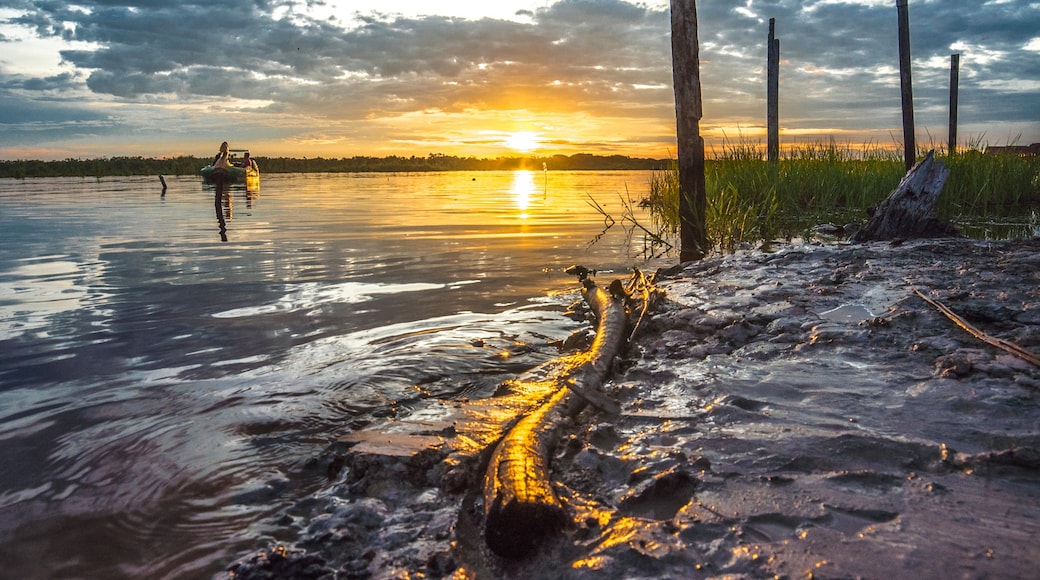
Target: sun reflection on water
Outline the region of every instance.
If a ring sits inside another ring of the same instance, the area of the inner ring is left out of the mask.
[[[533,172],[528,170],[518,170],[513,172],[513,179],[510,190],[516,204],[521,219],[527,219],[529,216],[527,212],[530,206],[532,196],[535,192],[536,187]]]

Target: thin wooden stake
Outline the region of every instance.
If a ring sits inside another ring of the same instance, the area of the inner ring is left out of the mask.
[[[948,140],[948,150],[950,156],[954,155],[956,150],[957,130],[958,95],[959,89],[959,54],[951,54],[950,75],[949,125]]]
[[[912,83],[909,23],[908,5],[907,0],[896,0],[898,15],[898,36],[900,67],[900,84],[901,88],[905,168],[908,172],[914,165],[916,157],[916,151]]]
[[[780,41],[775,36],[775,18],[769,18],[769,33],[767,41],[767,158],[770,163],[778,163],[779,155],[779,131],[778,110]]]

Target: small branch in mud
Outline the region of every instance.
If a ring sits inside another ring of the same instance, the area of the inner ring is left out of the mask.
[[[1040,368],[1040,357],[1014,343],[989,335],[969,323],[943,304],[927,296],[915,287],[913,292],[938,310],[958,326],[973,336],[985,343],[1005,351]]]

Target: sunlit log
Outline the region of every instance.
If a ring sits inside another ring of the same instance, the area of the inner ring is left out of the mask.
[[[537,548],[545,538],[565,525],[569,517],[552,487],[549,460],[565,418],[576,413],[589,401],[595,402],[597,392],[608,375],[614,358],[624,346],[627,336],[626,293],[620,281],[614,281],[608,291],[587,280],[582,295],[597,316],[596,338],[587,353],[569,359],[570,371],[559,375],[560,388],[548,401],[519,421],[497,445],[491,457],[484,479],[485,541],[490,549],[501,556],[512,558],[522,557]]]

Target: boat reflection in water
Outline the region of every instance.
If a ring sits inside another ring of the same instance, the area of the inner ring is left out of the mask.
[[[220,237],[222,242],[228,241],[226,224],[228,220],[232,219],[232,207],[233,205],[232,196],[218,190],[214,194],[214,206],[219,228]]]
[[[227,222],[233,219],[233,188],[227,174],[221,167],[209,173],[204,183],[204,188],[208,184],[213,186],[214,192],[214,209],[219,228],[221,242],[227,242]],[[259,188],[250,190],[247,182],[245,196],[247,209],[252,209],[254,201],[259,197]]]

